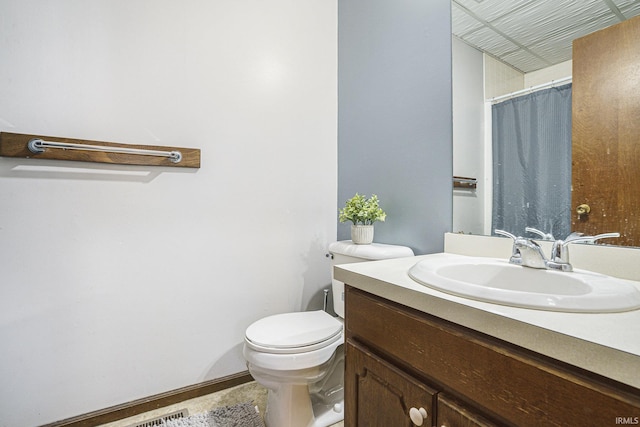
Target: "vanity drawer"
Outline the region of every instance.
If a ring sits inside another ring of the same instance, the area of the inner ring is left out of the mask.
[[[614,425],[618,418],[640,416],[640,399],[636,390],[566,365],[551,359],[437,318],[388,301],[351,287],[347,286],[346,297],[346,327],[347,337],[365,344],[392,362],[418,373],[438,388],[466,401],[509,423],[520,425]]]

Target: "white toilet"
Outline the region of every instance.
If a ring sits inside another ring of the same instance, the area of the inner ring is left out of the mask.
[[[344,393],[344,339],[342,318],[344,318],[344,284],[332,279],[334,309],[339,317],[333,317],[323,310],[279,314],[260,319],[249,326],[246,331],[243,353],[249,370],[254,379],[268,389],[267,407],[265,417],[266,427],[325,427],[341,421],[344,417],[343,409]],[[358,245],[347,240],[331,243],[329,250],[333,265],[413,256],[413,251],[408,247],[382,244]]]

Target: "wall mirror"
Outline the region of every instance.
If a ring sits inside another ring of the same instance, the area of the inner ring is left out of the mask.
[[[484,141],[490,141],[490,121],[485,127],[485,122],[490,115],[490,104],[484,100],[511,93],[531,91],[567,77],[572,77],[572,41],[640,15],[640,2],[635,0],[524,0],[509,2],[498,0],[452,0],[454,112],[454,175],[477,178],[478,186],[476,190],[454,189],[454,208],[453,231],[475,234],[493,234],[491,228],[491,147]],[[635,188],[627,188],[622,198],[640,199],[640,195]],[[601,243],[640,246],[638,243],[628,243],[610,240]],[[588,234],[615,231],[608,225],[605,230],[589,229]],[[623,221],[636,213],[627,211],[618,213]],[[580,223],[576,223],[572,217],[572,228],[579,231]],[[468,55],[469,49],[485,53]],[[592,156],[603,156],[607,153],[591,152]],[[486,93],[477,87],[485,87]],[[616,202],[608,199],[609,205]]]

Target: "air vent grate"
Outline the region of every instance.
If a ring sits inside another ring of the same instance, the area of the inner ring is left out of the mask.
[[[126,427],[153,427],[160,426],[164,425],[165,421],[178,419],[188,417],[188,410],[187,408],[177,411],[149,420],[136,424],[130,425]]]

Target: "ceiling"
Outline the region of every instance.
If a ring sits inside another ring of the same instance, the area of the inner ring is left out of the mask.
[[[640,14],[640,0],[452,0],[452,31],[454,36],[525,73],[548,67],[572,59],[572,40]]]

